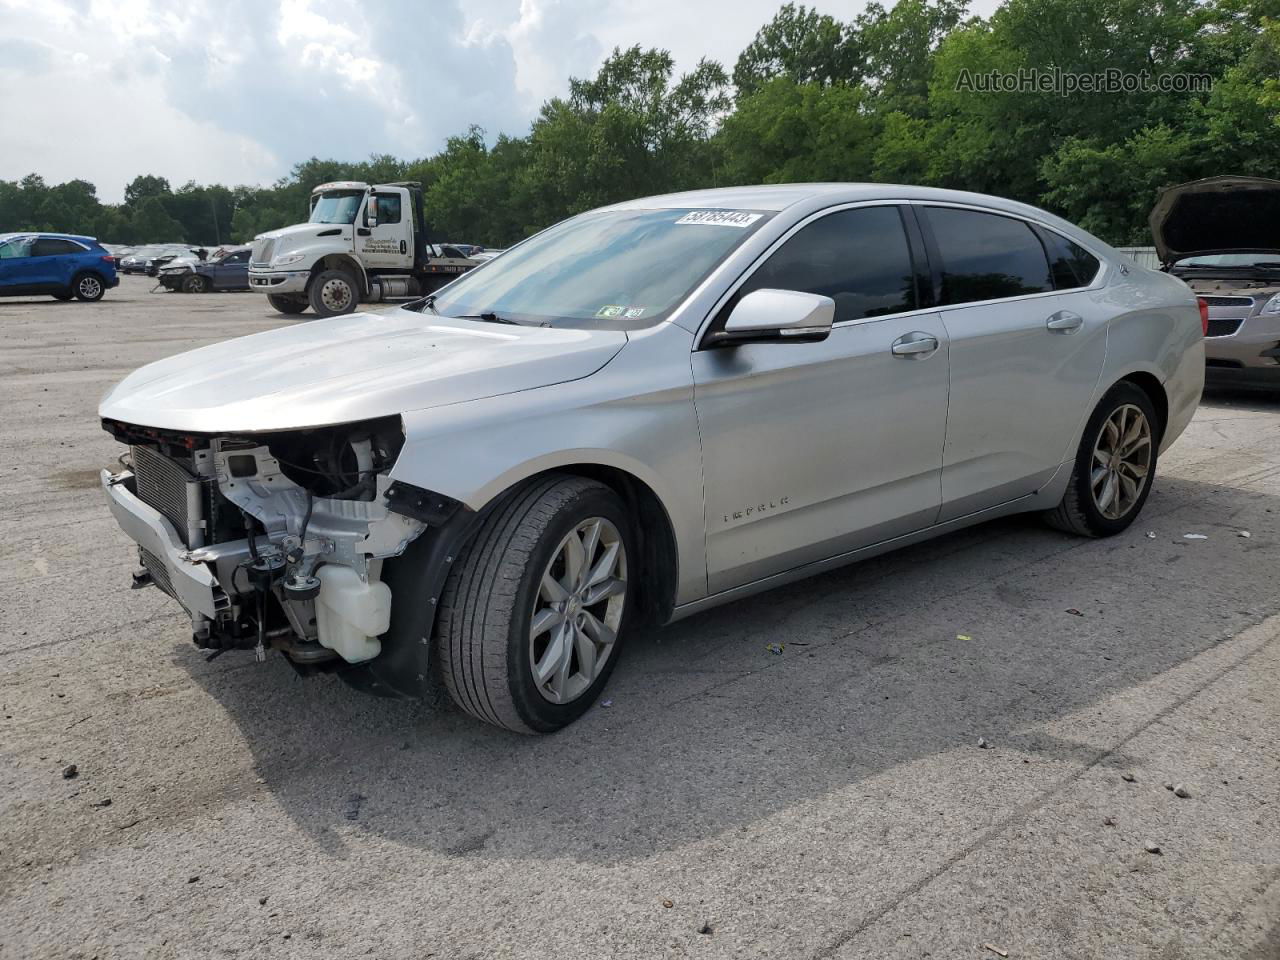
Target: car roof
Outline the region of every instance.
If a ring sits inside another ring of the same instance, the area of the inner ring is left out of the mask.
[[[16,237],[30,236],[35,237],[65,239],[86,243],[97,243],[96,238],[91,236],[42,231],[15,231],[6,233],[0,233],[0,241]]]
[[[778,212],[796,207],[804,214],[838,204],[879,200],[894,201],[912,200],[971,205],[1031,218],[1055,227],[1069,236],[1089,238],[1096,247],[1102,243],[1069,222],[1044,210],[1010,199],[972,192],[910,185],[854,182],[842,183],[826,182],[744,186],[704,189],[639,198],[599,208],[603,210],[688,208],[751,210]]]

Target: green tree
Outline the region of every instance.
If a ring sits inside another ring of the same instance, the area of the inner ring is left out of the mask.
[[[857,83],[861,78],[861,65],[856,36],[844,25],[832,17],[793,3],[785,3],[768,23],[761,27],[750,44],[739,55],[733,71],[733,82],[740,98],[758,92],[763,85],[774,78],[783,77],[798,83],[827,84],[837,82]]]

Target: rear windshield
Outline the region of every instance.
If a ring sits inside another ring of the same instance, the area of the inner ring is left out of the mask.
[[[447,286],[435,297],[434,308],[443,314],[456,317],[493,314],[516,322],[559,326],[637,328],[660,320],[703,280],[722,260],[773,215],[767,211],[667,209],[629,209],[587,213],[560,223]]]

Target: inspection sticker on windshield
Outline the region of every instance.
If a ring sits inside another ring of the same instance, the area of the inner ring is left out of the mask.
[[[594,316],[597,318],[615,318],[623,315],[627,307],[620,305],[606,305],[598,309]]]
[[[738,228],[746,228],[761,218],[763,214],[726,210],[702,210],[688,213],[674,222],[675,224],[714,225]]]

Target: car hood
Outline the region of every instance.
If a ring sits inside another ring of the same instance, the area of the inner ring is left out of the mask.
[[[210,345],[144,366],[121,381],[100,403],[101,417],[138,425],[196,433],[237,433],[293,429],[362,420],[537,388],[589,376],[607,364],[626,343],[626,335],[618,331],[535,328],[447,318],[400,309],[319,320]]]
[[[1240,176],[1218,176],[1164,188],[1148,219],[1158,255],[1165,266],[1187,256],[1234,251],[1280,251],[1280,180]]]
[[[258,235],[254,238],[254,249],[258,249],[264,241],[273,241],[273,257],[288,253],[294,245],[305,246],[307,242],[318,239],[351,241],[353,226],[349,224],[302,223],[281,228]]]

